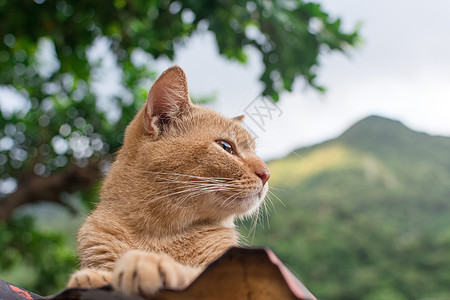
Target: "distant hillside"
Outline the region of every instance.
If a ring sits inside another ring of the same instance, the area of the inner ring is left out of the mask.
[[[274,187],[273,191],[284,203],[285,207],[272,197],[276,209],[272,211],[269,224],[255,234],[254,244],[270,245],[293,269],[319,298],[352,300],[375,299],[389,300],[414,299],[450,299],[450,138],[433,136],[413,131],[399,122],[371,115],[357,123],[336,139],[311,147],[296,150],[283,159],[269,162],[272,175],[269,183]]]

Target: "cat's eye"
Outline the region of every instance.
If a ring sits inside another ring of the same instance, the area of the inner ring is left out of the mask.
[[[235,152],[232,145],[231,144],[227,142],[222,140],[217,140],[219,141],[216,141],[223,149],[231,154],[235,154]]]

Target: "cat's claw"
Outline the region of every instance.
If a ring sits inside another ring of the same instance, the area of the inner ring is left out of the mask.
[[[111,283],[112,272],[105,271],[101,270],[86,268],[87,269],[82,269],[72,274],[67,285],[67,288],[82,288],[86,289],[103,287]]]
[[[132,250],[125,254],[116,264],[114,268],[112,282],[113,287],[128,294],[135,295],[149,296],[152,295],[162,288],[179,289],[186,288],[199,273],[199,269],[193,268],[179,264],[169,256],[164,254],[151,253],[138,250]]]

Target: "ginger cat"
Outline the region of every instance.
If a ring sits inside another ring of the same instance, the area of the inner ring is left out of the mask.
[[[263,161],[255,155],[253,138],[240,124],[242,117],[230,119],[210,110],[192,104],[189,97],[186,78],[182,69],[176,66],[165,71],[154,84],[150,90],[145,104],[126,129],[123,145],[104,181],[97,207],[87,219],[78,234],[78,250],[80,254],[81,269],[72,275],[68,283],[68,287],[92,288],[112,284],[114,288],[129,294],[151,295],[163,287],[177,289],[186,288],[202,270],[230,247],[238,244],[238,235],[234,227],[234,218],[255,212],[264,198],[268,189],[269,170]]]

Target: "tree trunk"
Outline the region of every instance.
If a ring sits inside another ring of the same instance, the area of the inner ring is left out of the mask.
[[[26,178],[18,184],[17,190],[3,199],[0,199],[0,221],[9,219],[15,209],[26,204],[36,203],[42,201],[55,202],[67,206],[60,198],[61,192],[73,192],[80,189],[91,187],[101,176],[98,163],[90,163],[87,167],[82,168],[74,164],[72,164],[63,169],[52,174],[48,177],[42,177],[34,174]]]

